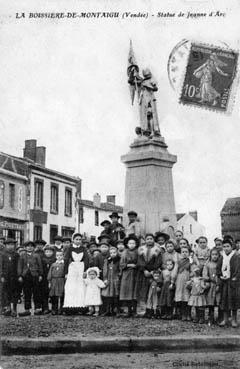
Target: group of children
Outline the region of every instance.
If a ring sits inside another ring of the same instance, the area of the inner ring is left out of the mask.
[[[215,238],[215,247],[209,249],[207,238],[202,236],[196,241],[196,245],[192,248],[181,232],[177,230],[174,241],[166,233],[146,234],[144,238],[131,234],[123,239],[113,241],[104,232],[99,238],[101,242],[84,243],[81,234],[76,232],[64,247],[59,237],[54,246],[47,245],[44,241],[26,242],[22,248],[15,250],[15,240],[7,239],[0,251],[0,268],[3,314],[7,316],[17,316],[17,306],[23,292],[24,300],[24,311],[19,313],[19,316],[31,315],[32,299],[34,304],[34,315],[50,314],[49,302],[51,304],[51,314],[85,314],[95,316],[102,315],[106,316],[110,315],[132,317],[142,316],[146,318],[192,320],[197,323],[204,323],[207,309],[209,325],[217,322],[221,326],[227,326],[231,314],[231,327],[237,327],[237,311],[240,306],[240,257],[234,241],[229,235],[222,240]]]

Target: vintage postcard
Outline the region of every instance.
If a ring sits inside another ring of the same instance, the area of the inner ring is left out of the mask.
[[[240,360],[240,173],[239,165],[240,109],[239,61],[240,39],[240,0],[141,0],[137,1],[117,0],[18,0],[0,1],[0,129],[0,369],[87,369],[238,368]]]

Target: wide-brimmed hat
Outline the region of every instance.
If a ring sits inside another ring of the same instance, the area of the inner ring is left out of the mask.
[[[112,212],[111,216],[110,214],[109,217],[110,218],[112,219],[113,217],[117,218],[121,218],[120,217],[118,214],[118,212]]]
[[[39,239],[41,240],[34,240],[35,245],[37,245],[37,244],[45,246],[47,243],[45,240]]]
[[[25,247],[22,245],[20,245],[16,247],[16,249],[17,251],[21,249],[24,251],[25,251]]]
[[[116,241],[115,242],[116,247],[119,243],[124,244],[125,244],[124,241],[124,239],[120,239]]]
[[[106,234],[103,234],[99,236],[98,239],[100,243],[103,239],[107,239],[109,243],[111,241],[111,237],[110,236]]]
[[[62,236],[58,235],[54,237],[54,241],[61,241],[62,243]]]
[[[62,237],[62,242],[66,242],[67,241],[72,242],[72,241],[71,237]]]
[[[9,239],[6,239],[4,243],[6,244],[4,245],[8,244],[12,244],[11,243],[15,244],[18,242],[16,240],[12,238],[7,238]]]
[[[94,246],[98,247],[98,244],[94,241],[93,241],[88,244],[88,248],[94,245]]]
[[[124,239],[124,244],[127,248],[127,245],[130,240],[134,240],[136,243],[137,248],[139,245],[139,239],[133,234],[130,235]]]
[[[112,245],[108,242],[106,241],[103,241],[99,242],[99,246],[98,244],[99,248],[101,245],[105,245],[109,247]]]
[[[35,247],[35,243],[34,242],[29,240],[30,241],[26,241],[23,245],[24,247],[31,246]]]
[[[234,240],[232,236],[227,234],[228,235],[224,235],[223,240],[223,241],[227,240],[231,240],[233,243]]]
[[[127,215],[129,216],[132,215],[136,217],[139,215],[134,211],[129,211]]]
[[[157,242],[157,240],[159,237],[163,237],[165,240],[165,242],[169,240],[170,238],[171,237],[167,234],[163,232],[156,232],[155,235],[155,242]]]
[[[104,227],[105,223],[106,224],[110,225],[112,223],[108,220],[104,220],[99,224]]]
[[[227,243],[229,243],[232,247],[233,245],[233,240],[231,236],[230,237],[228,236],[226,237],[224,237],[223,240],[223,245]]]

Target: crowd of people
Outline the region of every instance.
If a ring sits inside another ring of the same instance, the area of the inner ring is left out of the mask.
[[[105,219],[101,224],[103,230],[98,238],[98,242],[85,240],[80,233],[76,233],[70,238],[55,237],[55,245],[48,245],[44,240],[28,241],[16,248],[16,241],[12,239],[0,239],[0,259],[1,313],[7,316],[30,316],[33,301],[35,315],[79,314],[92,316],[141,317],[152,319],[177,319],[199,323],[218,324],[223,327],[229,324],[233,327],[237,327],[237,311],[240,307],[240,240],[234,240],[229,234],[222,238],[215,238],[213,247],[209,248],[207,238],[203,235],[196,240],[196,244],[191,246],[180,230],[176,231],[173,240],[165,232],[148,233],[142,237],[136,211],[128,212],[129,222],[125,229],[119,222],[119,216],[116,212],[110,215],[111,221]],[[24,297],[24,311],[17,313],[17,306]]]

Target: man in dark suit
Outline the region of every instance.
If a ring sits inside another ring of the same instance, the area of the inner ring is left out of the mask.
[[[125,238],[125,234],[123,225],[118,222],[120,217],[117,212],[114,212],[109,216],[112,222],[110,226],[110,236],[112,240],[114,243],[120,239],[124,239]]]
[[[18,316],[24,316],[31,315],[30,308],[31,310],[31,299],[33,296],[34,306],[34,315],[40,315],[42,311],[41,308],[41,295],[39,287],[39,283],[41,283],[43,274],[43,268],[40,256],[34,252],[35,243],[31,241],[27,241],[24,245],[26,249],[26,253],[20,256],[18,264],[18,279],[20,283],[23,283],[23,289],[25,305],[25,311]]]
[[[3,285],[3,301],[5,309],[4,314],[6,316],[12,316],[17,317],[17,305],[19,294],[18,278],[17,273],[17,268],[19,255],[16,251],[16,240],[8,238],[5,242],[5,249],[1,256],[0,267],[0,272],[1,282]]]
[[[4,297],[3,292],[3,284],[0,279],[0,314],[4,313],[3,312],[4,300],[3,302]],[[1,269],[2,259],[2,253],[3,255],[5,244],[4,246],[5,240],[5,239],[2,235],[0,238],[0,267]],[[1,274],[1,270],[0,268],[0,272]]]

